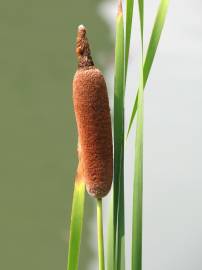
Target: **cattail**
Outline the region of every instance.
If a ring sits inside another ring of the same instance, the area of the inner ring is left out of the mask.
[[[89,44],[86,35],[86,28],[81,25],[78,29],[76,48],[76,52],[78,60],[78,69],[74,77],[73,84],[73,99],[78,131],[79,173],[82,173],[85,180],[87,190],[90,195],[97,198],[102,198],[109,192],[112,183],[113,169],[113,161],[112,138],[111,122],[109,104],[105,80],[100,70],[95,67],[91,56]]]

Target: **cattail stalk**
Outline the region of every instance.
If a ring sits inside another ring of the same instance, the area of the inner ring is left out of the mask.
[[[103,226],[102,209],[102,199],[97,199],[97,227],[98,241],[98,245],[99,263],[99,270],[103,270],[105,269],[104,252],[103,230]]]

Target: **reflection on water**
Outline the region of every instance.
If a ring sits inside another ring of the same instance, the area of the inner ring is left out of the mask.
[[[89,30],[89,38],[92,45],[95,62],[100,63],[98,55],[103,53],[108,54],[111,46],[106,23],[96,13],[98,1],[79,1],[79,6],[77,1],[26,1],[21,0],[17,1],[2,1],[0,12],[0,34],[1,38],[0,63],[0,72],[1,76],[0,85],[0,121],[1,125],[0,156],[0,211],[1,215],[0,228],[0,269],[8,270],[12,269],[23,270],[66,269],[67,241],[67,223],[69,223],[74,175],[76,167],[76,150],[77,138],[72,103],[71,84],[73,75],[76,68],[74,49],[76,30],[77,25],[82,23],[86,25]],[[87,262],[95,255],[89,241],[91,237],[91,221],[95,213],[92,200],[87,198],[87,216],[85,220],[85,229],[80,270],[89,269]]]

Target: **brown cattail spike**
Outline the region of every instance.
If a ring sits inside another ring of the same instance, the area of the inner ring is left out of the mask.
[[[117,15],[119,16],[123,14],[122,5],[122,1],[120,0],[118,2],[118,10]]]
[[[73,97],[79,140],[79,154],[80,158],[79,163],[79,173],[83,173],[83,178],[86,184],[86,187],[89,194],[97,198],[102,198],[109,192],[112,183],[113,165],[112,134],[109,104],[106,84],[103,76],[99,69],[94,67],[90,52],[89,45],[86,36],[86,28],[80,25],[78,32],[76,50],[79,62],[79,67],[74,77],[73,84]]]
[[[81,68],[87,67],[94,66],[94,64],[91,55],[90,48],[87,37],[86,36],[86,28],[82,25],[81,24],[78,28],[77,38],[76,47],[76,52],[78,60],[78,67]]]

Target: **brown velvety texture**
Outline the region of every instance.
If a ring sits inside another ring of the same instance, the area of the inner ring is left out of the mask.
[[[104,197],[109,191],[111,187],[113,170],[113,160],[112,139],[111,122],[109,105],[106,84],[103,76],[99,70],[94,67],[81,68],[76,72],[73,83],[73,98],[78,130],[81,156],[80,155],[87,189],[88,193],[95,197],[100,198]]]
[[[106,84],[103,76],[99,70],[95,68],[90,52],[90,48],[86,34],[86,28],[81,24],[78,29],[76,47],[76,52],[78,60],[78,68],[73,81],[73,99],[78,131],[78,148],[79,164],[77,174],[78,175],[82,174],[82,177],[85,181],[87,190],[89,194],[97,198],[102,198],[109,192],[112,183],[113,169],[113,160],[112,137],[111,122],[109,104]]]

